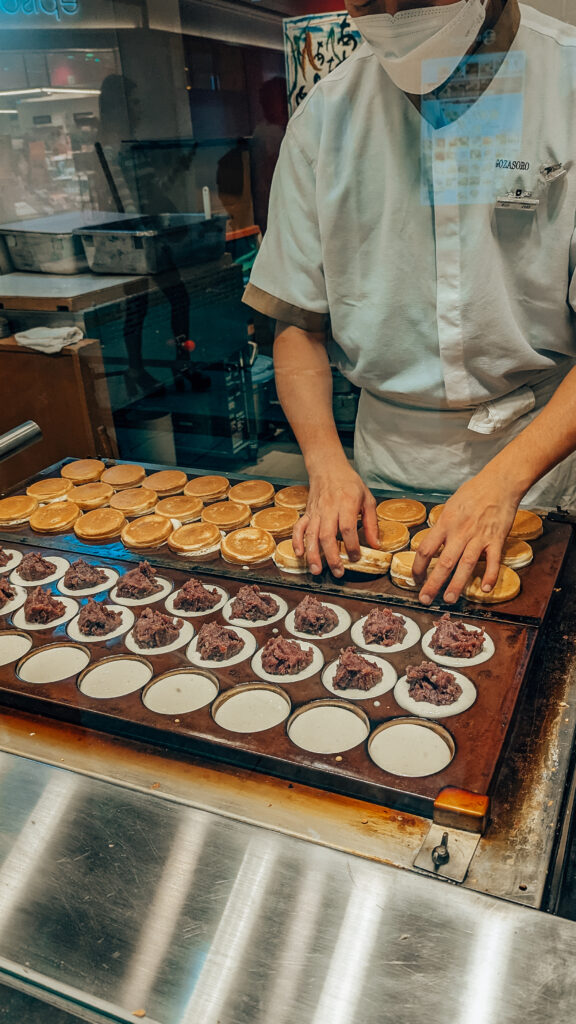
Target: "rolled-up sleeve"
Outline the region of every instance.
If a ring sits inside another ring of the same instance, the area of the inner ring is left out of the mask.
[[[327,327],[328,309],[322,259],[322,251],[317,210],[316,176],[313,162],[300,146],[290,124],[281,149],[272,185],[267,229],[242,301],[265,314],[305,330],[322,331]]]

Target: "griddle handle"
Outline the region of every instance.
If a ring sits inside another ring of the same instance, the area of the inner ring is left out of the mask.
[[[0,436],[0,461],[24,449],[42,439],[43,435],[41,429],[36,422],[29,420],[1,435]]]
[[[450,854],[448,850],[448,832],[444,832],[442,836],[441,843],[432,850],[431,856],[436,870],[448,862],[450,858]]]

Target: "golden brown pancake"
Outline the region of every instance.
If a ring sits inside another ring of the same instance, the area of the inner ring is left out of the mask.
[[[271,557],[275,550],[275,543],[273,537],[267,531],[254,527],[246,527],[234,531],[223,538],[221,545],[222,556],[226,561],[239,564],[253,564],[265,561]]]
[[[168,545],[172,551],[183,556],[198,556],[215,552],[220,549],[221,534],[216,525],[201,522],[183,525],[172,533],[168,539]]]
[[[33,512],[30,518],[30,526],[35,532],[44,533],[56,533],[68,531],[78,520],[81,515],[79,506],[70,501],[54,502],[41,506]]]
[[[58,478],[47,478],[31,484],[26,488],[27,495],[37,498],[40,503],[46,503],[59,500],[66,496],[72,489],[73,485],[71,480],[60,477]]]
[[[392,557],[391,553],[386,551],[360,546],[360,558],[356,561],[352,561],[349,557],[344,545],[341,541],[339,544],[340,554],[340,558],[345,570],[373,575],[383,575],[387,573],[390,567]]]
[[[210,475],[190,479],[184,488],[184,494],[200,498],[203,502],[216,501],[225,497],[229,489],[229,482],[226,477],[217,475]]]
[[[230,500],[248,505],[253,509],[264,507],[271,503],[274,497],[274,488],[272,484],[264,480],[253,479],[240,482],[231,487],[228,494]]]
[[[384,500],[377,505],[376,511],[378,519],[383,519],[392,520],[403,523],[407,526],[412,526],[417,525],[425,521],[426,517],[426,510],[424,505],[417,500],[404,498]]]
[[[410,549],[414,551],[418,550],[421,543],[424,539],[428,537],[431,531],[432,527],[430,527],[421,530],[414,534],[411,540],[410,545]],[[439,554],[443,549],[444,545],[443,544],[438,547],[436,554]]]
[[[484,593],[481,588],[483,575],[485,571],[485,564],[479,562],[472,577],[463,591],[463,596],[470,601],[483,604],[490,604],[501,603],[512,600],[520,593],[521,585],[520,577],[514,570],[501,564],[497,581],[492,591],[488,593]]]
[[[378,532],[381,550],[389,552],[394,552],[403,549],[410,542],[410,534],[408,528],[405,524],[391,520],[378,519]]]
[[[15,495],[0,500],[0,526],[6,526],[17,525],[28,522],[32,513],[37,509],[39,503],[37,498],[29,495]]]
[[[157,502],[157,497],[156,492],[147,487],[137,487],[135,488],[129,488],[116,492],[110,500],[110,506],[120,511],[128,518],[142,515],[154,509]]]
[[[159,547],[166,542],[173,531],[172,521],[164,517],[153,514],[135,519],[130,522],[122,529],[121,538],[125,546],[134,550],[145,550]]]
[[[178,494],[182,491],[187,482],[187,475],[182,470],[174,469],[172,470],[164,470],[153,473],[146,479],[146,486],[155,491],[159,497],[165,497]]]
[[[525,541],[513,538],[505,542],[501,557],[502,564],[514,569],[518,569],[529,565],[533,559],[533,548]]]
[[[60,469],[61,476],[72,481],[73,484],[78,485],[93,482],[99,480],[105,468],[105,464],[101,461],[96,459],[83,459],[65,465]]]
[[[252,516],[251,525],[265,530],[271,534],[277,541],[291,536],[293,527],[299,518],[299,514],[296,509],[284,508],[276,506],[272,506],[258,511]]]
[[[105,470],[100,479],[111,486],[117,491],[129,488],[134,488],[141,484],[145,477],[145,471],[142,466],[135,464],[118,464]]]
[[[200,499],[193,496],[181,495],[177,495],[171,497],[165,498],[158,502],[155,512],[158,515],[178,520],[183,524],[192,522],[198,520],[204,507],[203,503]]]
[[[101,481],[82,485],[75,488],[72,493],[68,495],[69,499],[77,504],[81,510],[86,511],[107,505],[114,493],[113,487]]]
[[[285,539],[278,542],[273,558],[274,562],[279,569],[293,573],[303,573],[307,572],[307,563],[305,554],[300,557],[295,554],[291,539]]]
[[[531,511],[523,509],[519,509],[516,514],[515,518],[509,533],[510,538],[522,539],[526,541],[535,539],[542,535],[543,531],[543,526],[542,519],[535,513]]]
[[[418,589],[418,586],[413,576],[413,565],[416,555],[416,551],[401,551],[393,555],[390,567],[390,576],[392,581],[395,585],[404,589]],[[428,575],[436,564],[437,558],[432,558],[428,567]]]
[[[203,509],[201,515],[202,521],[216,525],[221,531],[230,531],[249,524],[251,516],[251,512],[249,506],[231,501],[226,501],[213,504]]]
[[[276,492],[275,499],[275,504],[279,506],[295,509],[299,512],[303,512],[307,504],[309,493],[309,488],[304,485],[294,485],[283,488]]]
[[[439,504],[431,508],[428,515],[428,522],[431,527],[435,525],[438,521],[442,512],[445,507],[445,504]]]
[[[74,531],[79,538],[89,541],[98,541],[110,539],[118,536],[126,522],[122,513],[118,510],[110,508],[98,508],[84,514],[74,525]]]

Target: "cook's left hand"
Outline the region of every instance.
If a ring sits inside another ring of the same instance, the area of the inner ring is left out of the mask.
[[[424,604],[430,604],[448,581],[443,597],[448,604],[458,600],[478,561],[485,560],[486,566],[482,581],[482,590],[487,593],[492,590],[498,578],[502,549],[512,524],[520,498],[510,494],[505,485],[485,469],[458,489],[447,502],[437,523],[419,547],[414,562],[413,575],[420,588],[419,599]],[[432,557],[436,555],[441,545],[445,545],[427,579],[427,568]]]

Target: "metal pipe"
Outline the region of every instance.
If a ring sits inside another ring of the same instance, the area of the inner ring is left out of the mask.
[[[0,436],[0,461],[17,452],[21,451],[36,442],[42,440],[43,435],[41,429],[36,422],[29,420],[1,435]]]

